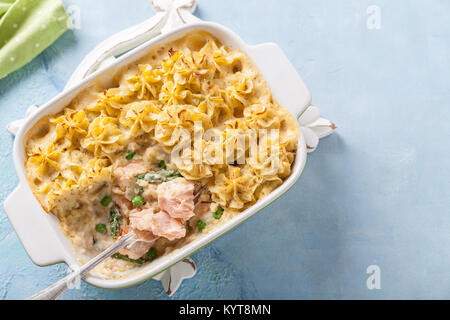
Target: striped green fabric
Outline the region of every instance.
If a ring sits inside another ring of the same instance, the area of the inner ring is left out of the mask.
[[[62,4],[61,0],[0,0],[0,79],[12,72],[20,68],[29,62],[49,46],[71,26],[71,21]]]

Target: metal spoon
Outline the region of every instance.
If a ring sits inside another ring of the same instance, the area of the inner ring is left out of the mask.
[[[60,296],[76,281],[78,281],[86,276],[89,271],[90,271],[103,261],[124,247],[130,246],[137,242],[146,242],[146,241],[138,238],[134,231],[131,231],[120,238],[112,245],[104,251],[83,265],[81,267],[49,287],[26,299],[27,300],[55,300]],[[206,187],[206,184],[198,191],[194,197],[194,202],[198,199],[203,191]]]

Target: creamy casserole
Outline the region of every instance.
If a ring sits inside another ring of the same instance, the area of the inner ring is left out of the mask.
[[[106,277],[120,277],[130,270],[184,245],[203,233],[226,221],[264,197],[280,185],[290,175],[296,152],[299,132],[296,120],[273,99],[266,83],[247,55],[239,50],[229,50],[207,32],[194,32],[182,38],[151,50],[145,57],[117,73],[110,88],[98,84],[83,91],[60,113],[43,118],[29,131],[25,148],[27,178],[36,197],[46,211],[58,217],[63,231],[70,240],[82,263],[106,248],[116,239],[132,228],[143,238],[152,242],[123,250],[99,266],[96,272]],[[188,142],[194,152],[177,157],[172,156],[179,145],[186,142],[184,133],[194,134],[198,123],[201,127],[200,151],[205,156],[200,163],[195,161],[195,143]],[[268,138],[270,146],[263,139],[263,132],[277,129],[280,135]],[[251,141],[256,141],[256,148],[265,152],[265,156],[251,154]],[[231,150],[235,157],[230,161],[217,151]],[[207,139],[204,134],[209,130],[222,139]],[[240,137],[244,137],[245,145],[238,143]],[[193,198],[206,185],[198,199]],[[257,140],[251,140],[255,131]]]

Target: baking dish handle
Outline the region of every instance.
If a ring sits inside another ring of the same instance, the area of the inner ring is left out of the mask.
[[[113,63],[117,57],[128,51],[136,48],[152,38],[165,33],[181,25],[202,21],[193,15],[196,8],[196,0],[152,0],[151,3],[156,14],[146,21],[115,34],[102,42],[87,55],[76,69],[67,83],[65,89],[66,90],[75,85],[94,72],[100,69],[104,68]]]
[[[333,133],[338,127],[331,121],[324,118],[320,117],[320,113],[318,108],[313,105],[309,105],[306,109],[298,118],[298,120],[302,134],[304,135],[305,139],[306,146],[308,153],[315,151],[318,145],[319,140]]]
[[[263,74],[270,75],[270,77],[265,79],[268,83],[273,92],[278,93],[273,97],[297,119],[311,103],[311,93],[298,73],[281,48],[276,43],[264,43],[249,47],[248,51],[252,58]]]
[[[33,201],[29,202],[23,200],[32,198],[33,196],[29,188],[20,183],[18,187],[7,197],[3,204],[5,212],[31,260],[36,264],[40,266],[45,266],[61,262],[65,260],[62,254],[62,249],[60,246],[60,242],[50,225],[48,220],[39,216],[43,210],[32,206],[39,206]],[[39,233],[39,237],[33,236]]]
[[[330,135],[337,128],[334,123],[326,119],[320,117],[319,109],[311,104],[312,97],[309,90],[300,76],[281,48],[276,43],[266,43],[249,47],[252,58],[260,68],[263,74],[273,75],[266,80],[273,91],[278,93],[274,98],[294,116],[297,118],[300,125],[301,131],[305,138],[306,145],[308,152],[312,152],[316,150],[320,139]],[[268,59],[272,63],[267,63]]]

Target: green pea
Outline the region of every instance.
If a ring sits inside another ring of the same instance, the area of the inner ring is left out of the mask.
[[[216,219],[220,219],[222,217],[224,210],[223,208],[219,206],[215,212],[213,213],[213,217]]]
[[[199,231],[202,231],[206,226],[206,222],[202,220],[199,220],[198,224],[197,222],[197,227]]]
[[[131,151],[126,155],[126,159],[130,161],[132,160],[136,153],[137,152]]]
[[[137,195],[133,197],[132,202],[134,206],[135,207],[139,207],[144,204],[144,200],[142,196],[138,195]]]
[[[106,225],[104,224],[97,224],[95,228],[96,231],[102,234],[105,234],[107,230],[106,227]]]
[[[163,169],[167,169],[167,168],[166,164],[164,160],[161,160],[158,164],[159,167]]]
[[[100,204],[101,202],[102,206],[106,207],[111,203],[112,199],[112,197],[108,195],[106,195],[101,199]]]

